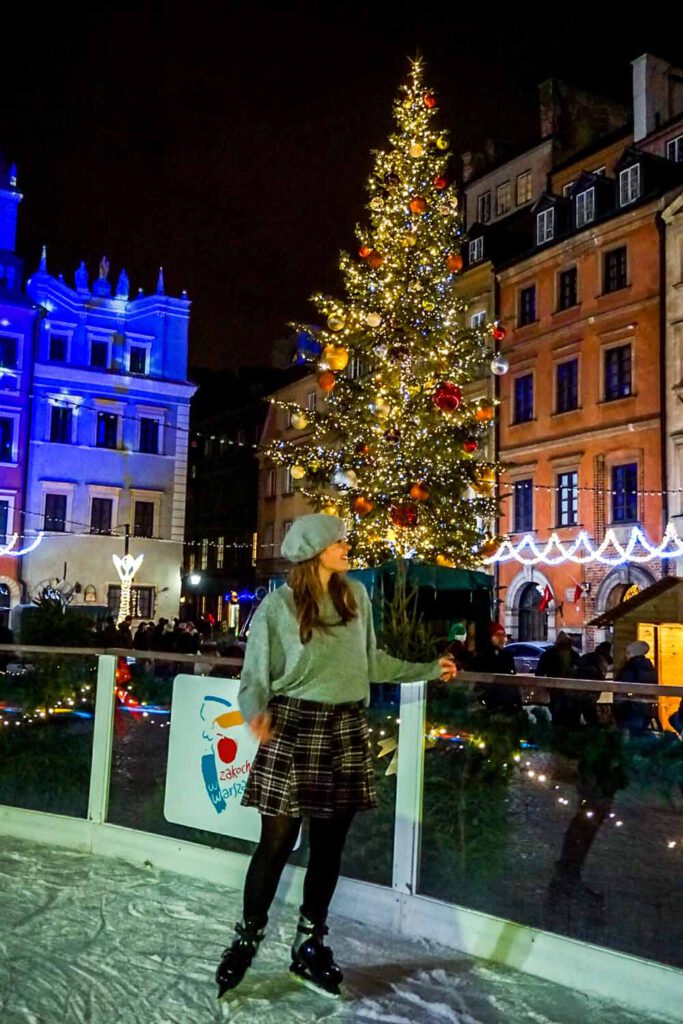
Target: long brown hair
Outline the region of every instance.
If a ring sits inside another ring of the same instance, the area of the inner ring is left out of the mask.
[[[291,568],[289,581],[293,592],[301,642],[306,645],[311,639],[315,628],[326,630],[330,627],[320,619],[320,611],[324,593],[319,573],[319,555],[296,564]],[[334,572],[330,578],[328,587],[330,596],[340,619],[339,625],[345,625],[357,616],[357,605],[352,591],[343,575]]]

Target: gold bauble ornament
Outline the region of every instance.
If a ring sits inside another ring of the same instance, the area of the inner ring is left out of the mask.
[[[415,142],[410,145],[409,152],[410,156],[414,158],[421,158],[424,154],[424,148],[421,143]]]
[[[381,325],[382,321],[382,316],[378,313],[373,311],[367,314],[366,318],[366,322],[369,327],[375,328]]]
[[[455,567],[455,563],[446,556],[442,554],[437,554],[436,558],[436,562],[438,566],[453,568]]]
[[[341,314],[333,313],[328,318],[327,323],[330,330],[336,332],[341,331],[345,325],[345,318]]]
[[[444,151],[444,150],[448,149],[449,145],[448,137],[445,134],[438,137],[436,141],[436,147],[440,150]]]
[[[401,237],[400,242],[401,246],[406,248],[410,248],[415,246],[417,242],[417,238],[415,234],[411,232],[407,232]]]
[[[382,197],[376,195],[370,202],[370,207],[375,211],[379,211],[383,209],[384,205],[384,201]]]
[[[388,417],[390,413],[390,406],[389,402],[379,396],[372,402],[372,410],[375,416],[382,419]]]
[[[446,203],[441,203],[438,207],[438,213],[442,216],[450,216],[452,213],[452,208]]]
[[[332,345],[326,345],[322,353],[322,360],[331,370],[338,371],[345,369],[349,360],[349,353],[347,349],[342,346]]]
[[[337,507],[334,505],[325,505],[321,510],[322,513],[328,515],[333,515],[333,516],[337,515]]]
[[[422,301],[422,307],[425,311],[429,312],[435,310],[435,303],[430,300],[426,299]]]
[[[290,469],[290,475],[294,480],[298,480],[303,479],[306,475],[306,471],[304,467],[298,464],[295,464]]]
[[[483,558],[490,558],[494,556],[500,547],[499,541],[494,538],[489,538],[481,544],[478,550],[478,554]]]
[[[308,426],[309,421],[305,414],[301,412],[296,412],[291,414],[291,425],[293,429],[302,430]]]

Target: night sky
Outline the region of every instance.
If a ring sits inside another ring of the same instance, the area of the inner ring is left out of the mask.
[[[538,82],[554,76],[629,102],[632,59],[648,50],[680,64],[664,29],[620,25],[616,8],[597,15],[587,8],[578,17],[511,6],[508,21],[490,5],[422,2],[364,3],[348,2],[226,3],[63,4],[44,15],[35,8],[3,16],[2,86],[0,90],[0,147],[18,166],[22,201],[18,246],[30,272],[37,263],[42,242],[48,245],[48,268],[73,283],[73,270],[83,258],[94,277],[102,253],[110,259],[112,285],[125,265],[133,290],[154,288],[158,266],[164,264],[167,292],[177,294],[186,287],[192,302],[190,361],[224,368],[267,361],[274,340],[288,333],[287,321],[313,317],[310,293],[339,290],[338,250],[354,245],[353,226],[363,216],[364,186],[371,164],[370,149],[383,145],[391,126],[391,103],[408,70],[407,57],[420,51],[427,63],[427,79],[440,93],[442,114],[456,154],[493,136],[517,145],[536,139]]]

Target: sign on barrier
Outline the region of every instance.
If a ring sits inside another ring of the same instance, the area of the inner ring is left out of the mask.
[[[258,744],[240,713],[237,700],[239,680],[179,674],[174,680],[164,810],[165,819],[172,822],[233,837],[257,842],[260,836],[260,819],[257,809],[244,807],[240,803]]]

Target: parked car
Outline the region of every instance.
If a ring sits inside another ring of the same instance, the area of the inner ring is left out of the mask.
[[[550,641],[516,641],[505,645],[505,649],[512,654],[514,661],[517,673],[535,673],[539,660],[544,651],[554,644]]]

